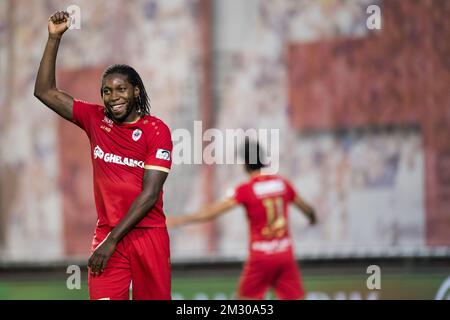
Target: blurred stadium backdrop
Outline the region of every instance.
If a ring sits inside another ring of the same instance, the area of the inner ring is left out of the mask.
[[[77,5],[81,11],[81,29],[69,31],[62,42],[58,58],[58,86],[77,98],[100,103],[99,89],[101,73],[111,63],[126,63],[134,66],[143,78],[151,97],[153,114],[163,119],[173,130],[182,128],[192,132],[195,120],[201,120],[205,129],[263,128],[280,130],[280,174],[292,179],[299,193],[318,210],[319,225],[311,229],[299,213],[291,211],[291,230],[309,299],[429,299],[450,297],[443,293],[450,270],[450,1],[443,0],[154,0],[112,1],[0,0],[0,299],[87,299],[85,271],[80,291],[66,288],[67,265],[77,264],[85,268],[96,219],[88,141],[81,130],[57,117],[33,97],[33,86],[47,36],[47,18],[54,11]],[[171,230],[172,259],[174,271],[173,291],[175,299],[232,299],[242,263],[246,256],[247,228],[243,209],[238,209],[214,222]],[[183,214],[224,196],[226,191],[246,178],[241,165],[174,165],[165,188],[165,206],[167,214]],[[380,30],[369,30],[365,24],[369,16],[365,9],[373,3],[381,8],[382,26]],[[366,285],[368,266],[373,264],[381,267],[381,290],[369,290]]]

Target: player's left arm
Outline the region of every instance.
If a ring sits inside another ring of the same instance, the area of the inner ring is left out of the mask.
[[[309,220],[311,225],[312,225],[316,224],[317,220],[315,210],[299,196],[297,195],[296,194],[293,200],[294,205],[299,209],[306,215]]]
[[[157,201],[168,173],[164,171],[150,169],[146,169],[144,174],[143,183],[143,189],[133,202],[130,208],[124,217],[119,223],[108,235],[102,243],[98,246],[89,259],[88,265],[94,275],[100,274],[106,266],[107,263],[110,257],[113,253],[118,242],[136,225],[145,217]]]

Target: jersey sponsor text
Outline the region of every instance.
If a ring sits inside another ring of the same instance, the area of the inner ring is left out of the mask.
[[[144,161],[141,161],[128,158],[127,157],[123,158],[121,156],[110,153],[104,153],[104,151],[98,146],[97,145],[94,149],[94,159],[100,159],[106,162],[107,163],[112,163],[129,166],[130,167],[137,167],[144,168]]]

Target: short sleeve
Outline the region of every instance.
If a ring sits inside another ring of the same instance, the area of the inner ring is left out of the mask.
[[[91,124],[94,118],[94,114],[99,112],[102,107],[96,104],[86,102],[75,99],[73,105],[73,122],[78,126],[89,134],[90,130]]]
[[[289,181],[285,180],[284,181],[284,182],[286,186],[287,195],[287,199],[288,201],[292,201],[294,200],[296,196],[296,192],[294,188],[292,186]]]
[[[145,169],[159,170],[160,171],[169,172],[172,164],[172,151],[173,147],[170,129],[162,121],[158,123],[158,129],[156,129],[149,141],[149,145],[147,155],[145,161]]]
[[[235,188],[232,196],[235,200],[238,203],[243,204],[245,200],[245,189],[243,185],[241,185]]]

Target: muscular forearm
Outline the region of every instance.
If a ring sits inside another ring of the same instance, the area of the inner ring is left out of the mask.
[[[149,196],[143,193],[141,193],[135,200],[132,204],[126,215],[124,217],[114,229],[113,229],[108,237],[109,238],[116,243],[118,242],[134,227],[144,218],[155,204],[159,196],[155,195]]]
[[[39,68],[35,85],[35,94],[38,95],[50,89],[55,89],[56,87],[55,73],[56,59],[59,46],[61,38],[61,36],[49,35],[49,36]]]
[[[67,23],[69,16],[67,12],[57,12],[49,18],[48,26],[49,36],[40,65],[35,83],[34,94],[38,99],[48,107],[67,120],[73,121],[73,105],[74,99],[68,94],[56,88],[55,70],[57,53],[62,35],[68,28]]]

